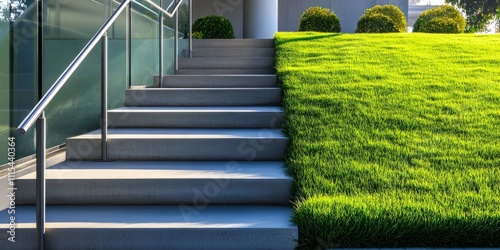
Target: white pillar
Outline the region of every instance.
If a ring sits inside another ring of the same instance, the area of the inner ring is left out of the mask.
[[[244,17],[243,21],[244,25],[244,38],[248,38],[267,39],[274,37],[274,33],[278,31],[278,0],[244,0]]]

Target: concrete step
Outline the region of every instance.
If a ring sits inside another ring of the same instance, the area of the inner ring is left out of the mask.
[[[274,48],[274,39],[193,39],[193,49],[204,48]]]
[[[274,66],[274,57],[215,57],[211,58],[179,58],[179,69],[268,69],[268,68],[272,69]]]
[[[178,75],[232,75],[253,74],[273,74],[275,73],[273,68],[263,68],[257,69],[239,68],[237,69],[180,69],[176,71],[177,76]]]
[[[287,139],[279,129],[152,129],[108,129],[108,160],[189,160],[193,161],[214,160],[224,161],[229,160],[262,160],[267,161],[282,160],[286,147]],[[99,160],[101,156],[100,136],[101,132],[100,130],[67,139],[67,160]]]
[[[183,128],[181,127],[190,128],[280,128],[284,119],[282,108],[276,107],[256,106],[258,107],[246,106],[244,107],[124,107],[108,111],[109,127],[120,128],[130,128],[134,127],[151,128]]]
[[[47,206],[46,218],[45,248],[53,250],[105,249],[109,250],[136,249],[294,249],[298,235],[298,228],[290,222],[291,207],[282,206],[181,206]],[[6,209],[0,212],[2,218],[0,226],[3,232],[0,239],[3,249],[36,249],[35,242],[35,206],[16,206],[16,243],[7,242],[8,214]]]
[[[127,106],[279,106],[281,103],[281,90],[277,87],[273,88],[175,88],[167,89],[169,88],[158,89],[152,88],[134,89],[126,90],[126,96],[125,100]]]
[[[274,57],[275,52],[274,48],[200,48],[192,50],[192,57],[196,58],[217,57]],[[189,51],[185,49],[184,54],[185,57],[189,57]]]
[[[176,205],[181,204],[201,206],[218,204],[231,205],[239,204],[260,205],[268,204],[279,205],[289,205],[291,178],[286,176],[284,172],[284,166],[282,162],[183,162],[138,161],[93,162],[75,162],[67,161],[47,169],[46,174],[47,190],[46,194],[47,204],[74,205]],[[16,179],[16,205],[36,205],[35,192],[35,172]]]
[[[272,74],[265,74],[261,75],[176,75],[164,76],[163,88],[168,88],[240,88],[248,87],[252,88],[267,87],[276,87],[277,81],[276,75]],[[155,87],[159,87],[158,77],[155,77]]]

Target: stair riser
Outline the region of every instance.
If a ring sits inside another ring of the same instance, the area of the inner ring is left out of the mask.
[[[275,52],[273,48],[255,48],[251,49],[233,48],[213,48],[209,49],[197,49],[192,51],[192,57],[196,58],[217,57],[274,57]],[[189,57],[189,51],[185,49],[184,54],[185,58]]]
[[[182,69],[264,69],[273,68],[274,64],[274,57],[251,58],[247,58],[241,57],[243,58],[183,58],[179,59],[179,68]]]
[[[274,48],[274,39],[194,39],[193,42],[193,49],[204,48]]]
[[[242,113],[230,112],[201,112],[197,113],[191,112],[155,112],[151,113],[125,112],[108,112],[108,121],[109,127],[120,128],[182,128],[180,127],[189,128],[281,128],[283,121],[283,113],[279,112],[272,113],[272,112],[265,113],[249,112]]]
[[[229,76],[191,76],[174,75],[170,76],[166,76],[163,78],[164,88],[215,88],[219,87],[226,88],[261,87],[276,87],[277,80],[275,75],[251,75]],[[154,87],[159,87],[158,78],[159,77],[155,77],[154,82]]]
[[[281,99],[281,90],[277,89],[241,89],[237,90],[229,89],[224,89],[199,90],[195,89],[191,90],[163,89],[164,90],[152,89],[130,90],[126,90],[126,106],[160,106],[164,105],[169,106],[248,106],[271,105],[280,105]]]
[[[52,228],[48,224],[45,235],[45,248],[52,250],[65,250],[70,249],[74,250],[85,249],[107,250],[138,249],[232,249],[294,249],[296,245],[294,240],[298,238],[297,229],[287,228],[283,229],[267,228],[257,229],[225,228],[197,229],[183,228],[137,228],[133,227],[121,229],[107,228],[84,229],[74,228]],[[36,249],[35,242],[35,229],[29,229],[17,228],[16,233],[16,243],[6,243],[6,249]]]
[[[272,139],[264,138],[244,138],[206,139],[108,139],[108,159],[111,160],[218,160],[282,160],[286,145],[286,139]],[[67,139],[67,160],[98,160],[101,158],[100,139]]]
[[[246,69],[180,69],[176,71],[176,74],[181,75],[219,75],[224,74],[231,75],[252,74],[274,74],[274,69],[270,68],[258,69],[244,68]]]
[[[47,204],[52,205],[177,205],[181,204],[198,206],[213,205],[289,205],[290,193],[289,179],[273,180],[260,179],[262,180],[227,179],[222,175],[220,179],[190,179],[130,180],[86,180],[48,179],[46,196]],[[19,191],[16,195],[16,203],[20,205],[35,205],[35,180],[27,179],[15,181]]]

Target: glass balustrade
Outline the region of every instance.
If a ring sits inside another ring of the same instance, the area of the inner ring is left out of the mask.
[[[36,33],[36,3],[32,0],[18,0],[23,3],[22,9],[12,10],[12,4],[17,1],[0,0],[0,11],[0,19],[2,14],[8,16],[0,21],[0,165],[6,164],[7,140],[9,133],[14,130],[38,101]],[[159,11],[145,1],[134,1],[131,5],[131,22],[130,70],[127,64],[127,13],[126,9],[108,31],[109,44],[108,61],[108,109],[124,106],[125,90],[129,84],[133,87],[154,87],[154,77],[160,75],[160,38]],[[47,91],[59,76],[112,13],[113,13],[122,1],[102,0],[44,0],[45,10],[44,25],[43,92]],[[64,144],[66,138],[98,129],[100,116],[101,54],[99,43],[78,68],[46,109],[47,125],[47,147],[52,147]],[[175,49],[174,51],[175,19],[164,15],[163,26],[163,34],[162,75],[174,74]],[[18,159],[35,153],[34,128],[25,135],[15,135],[17,144],[16,149]],[[189,20],[188,0],[184,0],[179,17],[179,57],[187,46],[186,40]],[[161,4],[165,9],[172,0],[166,0]],[[154,0],[156,4],[161,5],[159,0]],[[130,84],[126,75],[130,74]]]

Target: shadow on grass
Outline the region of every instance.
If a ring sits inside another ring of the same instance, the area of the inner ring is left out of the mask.
[[[325,38],[332,37],[340,36],[343,34],[339,33],[322,33],[312,32],[314,33],[308,32],[303,32],[304,35],[308,35],[302,37],[290,39],[277,39],[275,45],[277,46],[285,44],[292,42],[303,41],[311,41]]]

